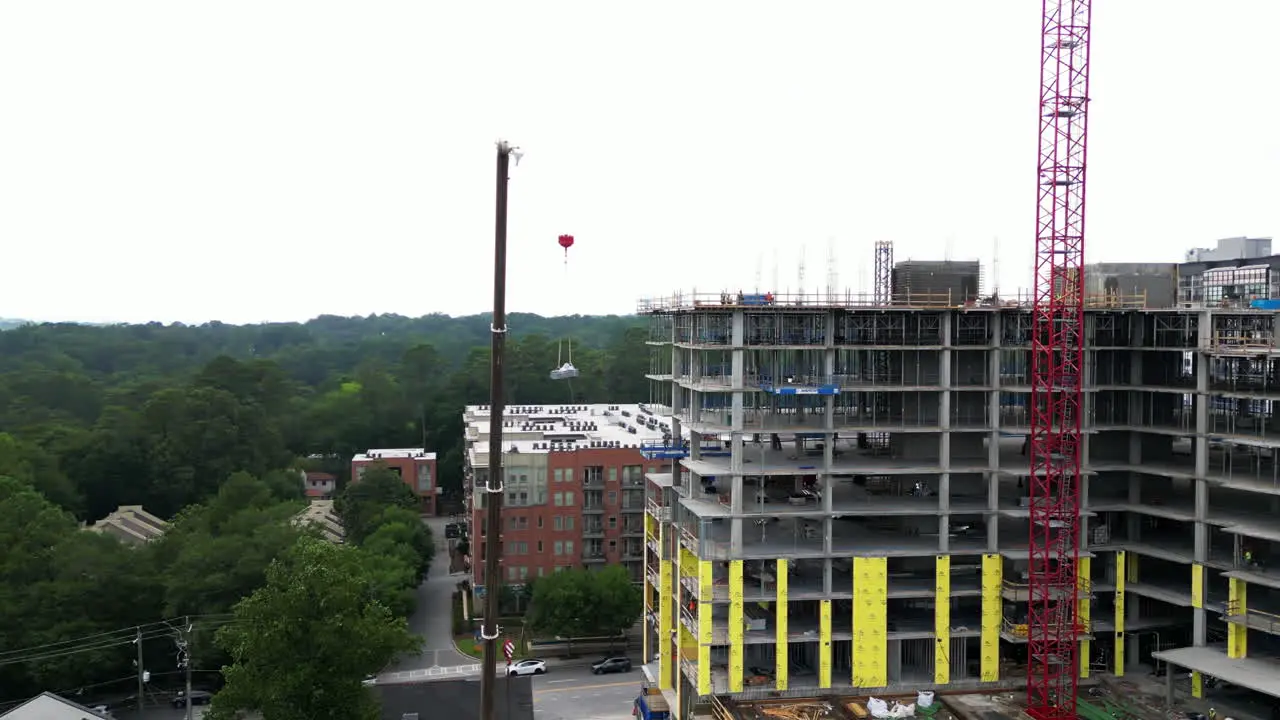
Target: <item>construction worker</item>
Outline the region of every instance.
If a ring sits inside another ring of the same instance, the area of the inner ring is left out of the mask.
[[[1243,554],[1246,567],[1253,567],[1253,555],[1251,549],[1246,549]]]
[[[1216,709],[1211,707],[1208,712],[1208,716],[1209,720],[1217,720],[1217,713]]]

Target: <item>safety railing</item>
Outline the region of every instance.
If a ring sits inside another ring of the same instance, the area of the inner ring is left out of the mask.
[[[688,292],[680,291],[667,296],[644,297],[637,301],[637,315],[706,309],[813,308],[817,309],[836,308],[852,309],[892,307],[916,309],[932,308],[937,309],[972,307],[1029,309],[1034,307],[1034,293],[1021,291],[1010,296],[981,298],[969,297],[948,292],[894,292],[887,302],[870,292],[816,292],[812,293],[772,292],[700,292],[695,289]],[[1147,294],[1143,292],[1132,294],[1089,294],[1082,299],[1086,310],[1142,309],[1147,307]]]
[[[1274,337],[1260,337],[1227,335],[1215,333],[1206,341],[1202,345],[1202,349],[1212,353],[1240,355],[1250,355],[1267,354],[1276,351],[1276,343]]]
[[[1270,613],[1249,608],[1236,600],[1228,602],[1225,607],[1225,618],[1230,622],[1245,625],[1249,628],[1270,634],[1280,634],[1280,615]]]

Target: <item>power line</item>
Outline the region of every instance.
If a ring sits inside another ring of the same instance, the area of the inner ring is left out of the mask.
[[[13,650],[0,651],[0,662],[12,655],[26,654],[47,649],[52,649],[60,646],[75,645],[112,639],[127,636],[131,642],[139,630],[146,632],[154,628],[162,627],[172,629],[170,623],[177,622],[185,618],[170,618],[170,619],[129,626],[113,630],[61,641],[52,642]],[[217,614],[197,615],[188,616],[193,620],[229,618],[234,616],[230,613],[215,613]]]
[[[167,620],[55,643],[51,643],[0,653],[0,666],[55,659],[83,653],[109,649],[115,647],[131,645],[141,638],[143,641],[173,637],[177,631]],[[235,619],[228,616],[220,619],[216,616],[204,616],[204,625],[221,626],[234,623]]]

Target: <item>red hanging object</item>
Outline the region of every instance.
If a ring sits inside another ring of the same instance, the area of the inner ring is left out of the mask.
[[[558,239],[559,245],[564,249],[566,256],[569,248],[573,246],[574,242],[574,236],[566,234],[561,234]]]

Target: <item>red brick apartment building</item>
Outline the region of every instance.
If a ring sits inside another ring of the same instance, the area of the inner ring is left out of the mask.
[[[420,448],[406,449],[370,449],[365,453],[354,456],[351,463],[351,482],[358,482],[370,466],[382,463],[398,475],[420,500],[420,513],[425,516],[435,516],[437,509],[437,501],[440,490],[437,482],[436,453],[432,453]]]
[[[601,568],[610,564],[623,564],[638,583],[642,579],[644,551],[644,474],[659,471],[658,461],[646,461],[640,454],[640,443],[662,441],[665,421],[648,413],[638,405],[519,406],[506,408],[503,431],[504,502],[502,513],[503,568],[507,584],[516,584],[569,567]],[[483,539],[489,530],[484,516],[484,492],[474,490],[484,485],[488,476],[490,406],[469,406],[464,412],[467,475],[471,491],[471,523],[476,541],[472,562],[475,586],[484,586]]]

